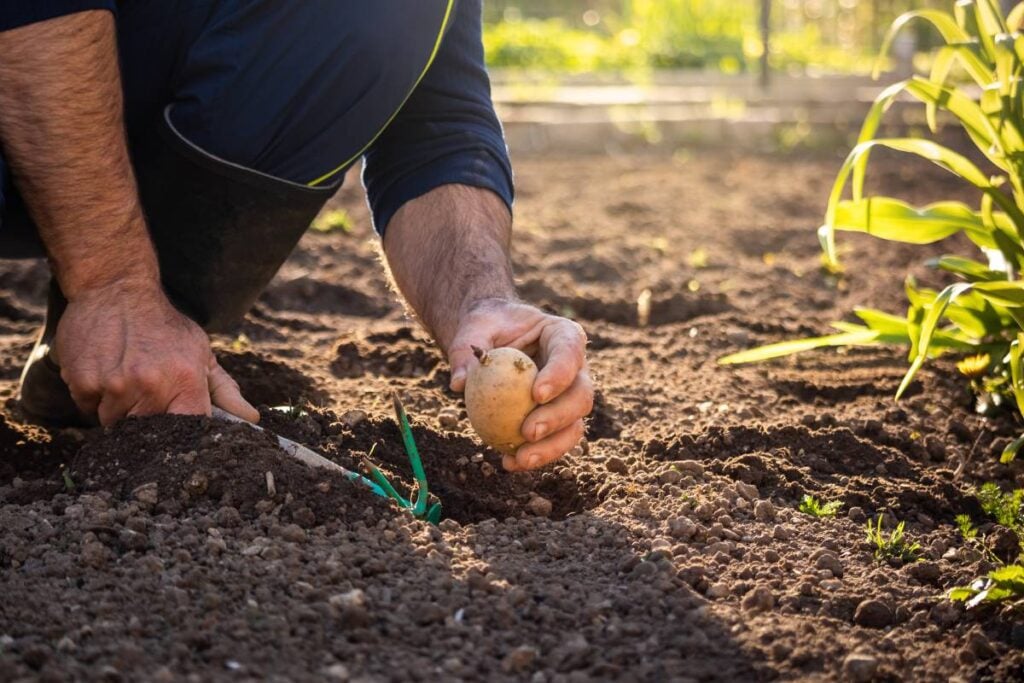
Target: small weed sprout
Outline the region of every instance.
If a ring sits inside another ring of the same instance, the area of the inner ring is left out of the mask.
[[[803,497],[798,507],[799,512],[820,518],[835,517],[843,505],[840,501],[823,502],[808,494]]]
[[[970,542],[976,540],[978,537],[978,529],[973,523],[969,515],[965,514],[960,514],[955,517],[956,523],[961,535],[966,542]]]
[[[909,542],[905,535],[905,521],[900,521],[894,530],[887,535],[882,529],[882,515],[876,518],[875,524],[868,520],[865,527],[868,542],[874,547],[874,555],[876,560],[883,561],[895,559],[905,562],[912,562],[917,560],[921,549],[920,544],[915,542]]]
[[[1011,492],[1004,493],[995,482],[987,482],[978,489],[976,496],[983,510],[1001,525],[1018,532],[1024,531],[1024,493],[1024,489],[1017,489]]]
[[[76,490],[76,486],[67,467],[62,463],[60,467],[61,474],[66,492],[72,493]]]

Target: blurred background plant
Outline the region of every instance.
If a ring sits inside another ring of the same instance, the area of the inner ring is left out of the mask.
[[[485,46],[491,67],[564,72],[621,71],[668,69],[705,69],[731,73],[756,71],[763,52],[762,13],[768,10],[770,68],[791,73],[821,72],[860,73],[869,71],[886,29],[894,18],[906,10],[938,6],[939,0],[681,0],[493,0],[485,4]],[[933,45],[933,36],[924,29],[913,36],[919,48],[925,51]]]

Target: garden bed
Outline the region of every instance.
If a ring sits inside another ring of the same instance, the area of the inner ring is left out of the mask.
[[[945,600],[943,593],[984,573],[982,554],[964,544],[953,519],[963,512],[986,524],[970,491],[985,480],[1024,487],[1024,468],[997,465],[998,452],[1019,430],[1009,415],[981,418],[951,362],[929,364],[899,405],[891,400],[906,367],[905,352],[886,348],[819,353],[759,366],[722,368],[716,358],[755,345],[824,331],[857,303],[899,312],[904,272],[934,283],[921,248],[847,237],[842,281],[822,275],[815,233],[839,159],[785,159],[703,152],[673,157],[580,158],[519,163],[516,255],[522,295],[557,312],[578,317],[591,335],[591,361],[601,389],[584,448],[539,473],[508,475],[474,440],[458,398],[447,391],[447,366],[394,300],[377,263],[363,203],[354,185],[338,197],[356,221],[353,234],[308,234],[237,336],[217,339],[218,356],[253,402],[302,408],[265,414],[265,423],[349,467],[376,442],[376,457],[399,482],[409,478],[390,411],[390,391],[399,392],[412,418],[429,477],[449,516],[438,528],[417,522],[344,480],[281,460],[272,442],[245,428],[193,418],[134,419],[109,430],[44,430],[23,424],[11,400],[0,423],[0,679],[177,679],[494,680],[769,680],[773,679],[1010,680],[1024,676],[1024,629],[993,608],[975,614]],[[41,264],[5,263],[0,268],[0,380],[9,398],[42,313],[46,273]],[[917,203],[963,196],[959,185],[927,166],[878,163],[872,181]],[[878,562],[865,539],[864,522],[877,516],[906,522],[907,536],[923,547],[918,563]],[[796,510],[804,495],[842,503],[838,516],[819,519]],[[635,301],[650,289],[650,325],[638,327]]]

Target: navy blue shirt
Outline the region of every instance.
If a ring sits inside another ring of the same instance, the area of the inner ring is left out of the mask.
[[[339,184],[345,169],[362,154],[364,162],[363,179],[377,232],[382,234],[392,216],[405,202],[450,182],[491,189],[511,208],[513,197],[512,172],[500,124],[493,110],[481,39],[480,0],[456,0],[428,69],[410,94],[409,77],[389,79],[381,69],[380,106],[366,106],[365,121],[353,110],[344,113],[357,116],[330,134],[335,145],[320,144],[333,103],[350,101],[343,96],[330,96],[340,87],[367,87],[365,78],[324,73],[322,64],[308,74],[295,67],[287,76],[297,81],[315,80],[320,73],[324,84],[312,100],[308,86],[296,101],[307,109],[309,135],[291,128],[283,137],[280,111],[292,111],[273,100],[296,96],[279,75],[258,82],[261,64],[255,70],[255,86],[233,71],[255,54],[270,60],[267,38],[293,27],[329,53],[331,41],[342,51],[347,44],[337,36],[337,27],[325,25],[312,37],[308,23],[287,21],[292,12],[313,16],[317,5],[281,0],[281,6],[270,2],[253,3],[253,29],[249,37],[236,26],[221,34],[232,43],[207,51],[226,63],[196,64],[203,77],[235,78],[237,88],[257,88],[266,110],[250,106],[226,112],[227,130],[207,130],[210,140],[198,140],[204,148],[220,144],[232,150],[224,158],[297,182],[324,185]],[[173,55],[157,56],[152,44],[155,36],[174,35],[175,26],[147,26],[138,37],[120,35],[130,134],[139,137],[135,101],[185,97],[178,108],[183,121],[188,119],[191,91],[171,92],[154,85],[153,73],[170,72],[172,66],[139,68],[139,60],[175,62]],[[172,21],[193,21],[158,0],[152,6],[130,0],[0,0],[0,31],[68,14],[98,9],[129,15],[145,14],[145,8],[162,6]],[[268,157],[266,138],[255,148],[239,129],[258,130],[262,127],[277,130],[273,145],[287,147],[292,139],[306,140],[306,145],[270,158],[268,169],[258,163]],[[404,31],[433,43],[437,38],[437,28],[402,25]],[[211,102],[221,99],[230,85],[204,82]],[[195,5],[247,8],[242,0],[209,0]],[[409,23],[414,12],[410,9],[389,15],[390,20]],[[355,158],[336,158],[338,148],[356,150]],[[367,26],[366,35],[376,41],[380,25]],[[127,28],[119,20],[119,31],[137,30],[135,16]],[[383,46],[381,59],[389,59],[388,50],[396,47],[393,42]],[[326,4],[319,7],[343,10],[354,6]],[[373,16],[349,9],[344,17]],[[295,40],[295,35],[276,41],[275,48]],[[196,120],[217,118],[198,110]],[[248,16],[245,9],[237,9],[234,16]],[[246,157],[251,148],[257,160]]]

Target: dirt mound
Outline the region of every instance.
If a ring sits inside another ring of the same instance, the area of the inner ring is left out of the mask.
[[[302,521],[304,526],[340,519],[361,518],[367,506],[387,507],[386,501],[335,473],[310,468],[289,458],[270,435],[247,426],[188,416],[157,416],[124,420],[109,430],[98,430],[88,438],[70,464],[70,479],[85,491],[107,491],[120,500],[134,500],[155,506],[156,511],[180,515],[185,508],[214,509],[231,506],[247,517],[279,508],[282,519]]]
[[[428,480],[430,491],[443,503],[443,516],[467,524],[490,519],[499,520],[529,515],[529,502],[539,495],[552,503],[552,510],[546,515],[552,519],[561,519],[596,506],[599,501],[596,495],[597,481],[592,472],[575,473],[570,462],[562,463],[550,471],[510,475],[502,471],[499,455],[484,448],[472,439],[460,434],[436,431],[419,422],[413,421],[413,432]],[[311,409],[301,414],[290,415],[277,411],[265,412],[264,424],[278,433],[320,450],[346,468],[358,472],[363,457],[372,452],[372,458],[404,495],[416,489],[397,423],[391,417],[365,417],[344,425],[331,411]]]

